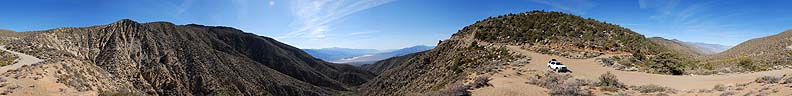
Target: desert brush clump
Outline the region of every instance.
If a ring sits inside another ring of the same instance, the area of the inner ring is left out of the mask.
[[[473,82],[470,84],[473,89],[484,87],[491,86],[493,85],[488,82],[491,80],[488,75],[482,75],[484,76],[479,76],[473,79]]]
[[[595,85],[602,88],[602,90],[609,91],[617,91],[626,88],[624,84],[620,82],[616,76],[610,72],[606,72],[606,73],[601,75],[598,79],[599,80]]]
[[[633,90],[634,90],[638,91],[642,93],[646,93],[663,92],[672,90],[674,90],[670,88],[657,85],[642,85],[640,86],[632,86],[628,89]]]
[[[13,54],[9,52],[4,51],[0,51],[0,66],[5,66],[10,65],[16,63],[16,61],[19,57],[14,54]]]
[[[757,83],[768,83],[770,84],[775,83],[779,83],[779,80],[780,82],[782,78],[781,77],[773,76],[764,76],[759,78],[758,78],[754,81]]]
[[[728,89],[728,86],[726,86],[722,84],[719,84],[715,86],[714,85],[713,90],[720,91],[724,91]]]
[[[583,88],[579,88],[582,86],[586,86],[590,85],[590,82],[583,80],[572,78],[572,76],[568,74],[563,75],[552,72],[545,72],[545,73],[541,75],[539,74],[532,76],[527,83],[540,86],[541,87],[547,88],[549,90],[549,94],[553,96],[591,96],[592,92],[589,90]]]
[[[471,92],[469,90],[471,86],[459,83],[453,83],[455,84],[450,84],[446,89],[437,91],[431,91],[424,94],[422,95],[429,96],[471,96]]]

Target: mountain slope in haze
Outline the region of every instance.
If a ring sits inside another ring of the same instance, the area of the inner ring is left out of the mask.
[[[643,57],[641,63],[636,63],[635,66],[642,66],[651,72],[662,74],[680,74],[684,73],[685,62],[681,62],[683,58],[676,53],[658,44],[653,43],[642,35],[625,28],[614,25],[559,12],[530,11],[529,12],[492,17],[479,21],[460,30],[449,39],[441,41],[434,49],[409,55],[383,60],[374,64],[363,66],[366,69],[380,74],[377,78],[373,79],[361,86],[364,94],[369,95],[402,94],[430,94],[438,92],[442,93],[461,88],[460,86],[477,75],[492,72],[498,68],[526,58],[515,55],[508,51],[505,46],[521,46],[526,49],[531,50],[545,49],[550,50],[569,50],[573,52],[630,53]],[[546,54],[554,54],[548,50]]]
[[[673,51],[681,53],[681,55],[689,57],[696,57],[708,54],[708,51],[703,49],[699,49],[699,48],[693,45],[691,45],[685,42],[680,41],[675,39],[671,40],[660,37],[652,37],[648,39],[657,44],[659,44]]]
[[[433,46],[417,45],[419,46],[414,46],[400,49],[392,51],[380,53],[373,54],[369,54],[358,56],[345,58],[337,60],[331,61],[329,62],[339,63],[343,63],[355,65],[370,64],[371,64],[378,61],[393,57],[400,56],[413,53],[429,50],[435,47]]]
[[[321,59],[327,61],[339,60],[345,58],[353,57],[358,56],[370,54],[374,54],[382,52],[384,51],[382,51],[374,49],[362,49],[344,48],[335,47],[331,48],[311,49],[303,49],[305,52],[313,56]]]
[[[155,22],[141,24],[131,20],[125,19],[111,24],[79,28],[61,28],[50,30],[30,32],[24,32],[25,36],[16,36],[4,43],[9,49],[46,59],[44,63],[25,68],[20,72],[42,68],[56,68],[59,72],[53,77],[70,87],[85,91],[137,94],[142,95],[332,95],[363,83],[374,76],[370,72],[348,65],[328,63],[311,56],[299,49],[282,43],[270,38],[244,32],[233,28],[196,25],[176,25],[166,22]]]
[[[408,61],[414,57],[418,56],[416,55],[425,54],[422,52],[417,52],[419,53],[414,53],[401,56],[398,56],[382,60],[376,62],[371,64],[365,64],[361,65],[361,68],[365,70],[369,71],[375,74],[380,74],[384,72],[386,70],[394,68],[407,61]]]
[[[702,43],[698,42],[684,42],[687,43],[689,45],[693,46],[700,50],[703,50],[704,54],[708,54],[706,55],[712,54],[716,54],[727,50],[734,46],[729,46],[717,44]]]
[[[732,48],[720,53],[708,56],[704,59],[708,62],[704,64],[710,64],[717,68],[728,68],[735,71],[757,71],[781,68],[776,66],[784,66],[789,67],[792,63],[792,30],[788,30],[778,34],[760,38],[752,39],[744,42],[737,45]]]

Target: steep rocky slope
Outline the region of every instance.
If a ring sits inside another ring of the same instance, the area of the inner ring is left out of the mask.
[[[369,81],[361,86],[362,94],[375,96],[390,95],[429,95],[437,93],[444,93],[454,89],[456,85],[460,85],[465,83],[467,79],[473,79],[468,76],[496,71],[495,67],[502,66],[521,57],[513,55],[502,46],[496,46],[480,44],[478,40],[464,39],[461,37],[451,37],[453,39],[445,40],[432,50],[427,51],[394,58],[379,62],[381,65],[375,64],[371,66],[384,66],[374,70],[375,72],[382,71],[378,77]]]
[[[38,68],[45,68],[54,67],[60,70],[57,75],[58,81],[82,91],[94,91],[108,93],[118,93],[160,95],[327,95],[336,94],[340,91],[346,91],[352,86],[360,84],[373,77],[373,74],[355,67],[328,63],[312,57],[301,50],[266,37],[256,35],[232,28],[196,25],[176,25],[165,22],[155,22],[142,24],[126,19],[111,24],[79,28],[60,28],[52,30],[19,33],[30,35],[9,36],[13,39],[4,40],[9,49],[47,59],[43,63],[22,69],[32,70]]]
[[[788,30],[781,33],[775,35],[759,38],[749,40],[742,43],[730,49],[720,53],[708,56],[703,60],[709,61],[704,64],[712,64],[716,68],[728,68],[734,71],[758,71],[765,70],[782,68],[784,66],[790,66],[792,63],[792,30]]]

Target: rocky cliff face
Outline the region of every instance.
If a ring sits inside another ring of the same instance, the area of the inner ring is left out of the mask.
[[[346,91],[352,86],[359,85],[373,77],[372,73],[353,67],[328,63],[312,57],[301,50],[269,38],[248,33],[233,28],[196,25],[176,25],[165,22],[155,22],[142,24],[126,19],[108,25],[104,25],[80,28],[67,28],[25,33],[30,35],[18,36],[16,40],[5,42],[9,49],[33,55],[48,60],[44,63],[36,66],[60,65],[65,72],[58,75],[65,84],[83,91],[120,92],[135,94],[162,95],[310,95],[329,95],[336,94],[340,91]]]

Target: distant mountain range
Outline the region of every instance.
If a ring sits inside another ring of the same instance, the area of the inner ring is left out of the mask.
[[[659,44],[668,48],[683,55],[692,56],[696,57],[697,56],[716,54],[724,51],[732,47],[733,46],[728,46],[724,45],[714,44],[695,42],[691,42],[683,41],[675,39],[667,39],[660,37],[652,37],[648,39],[652,41],[655,43]]]
[[[729,46],[717,44],[702,43],[698,42],[684,42],[687,44],[692,45],[698,49],[702,50],[706,53],[704,54],[714,54],[722,52],[727,50],[734,46]]]
[[[369,54],[374,54],[383,52],[384,51],[373,49],[361,49],[345,48],[334,47],[330,48],[312,49],[303,49],[305,52],[313,56],[326,61],[337,60],[345,58],[359,56]]]
[[[331,48],[313,49],[303,49],[309,54],[313,56],[321,59],[327,61],[335,63],[342,63],[354,65],[371,64],[377,61],[382,60],[393,57],[405,55],[407,54],[419,52],[432,49],[434,46],[419,45],[400,49],[383,50],[369,49],[363,49],[341,48],[335,47]]]

